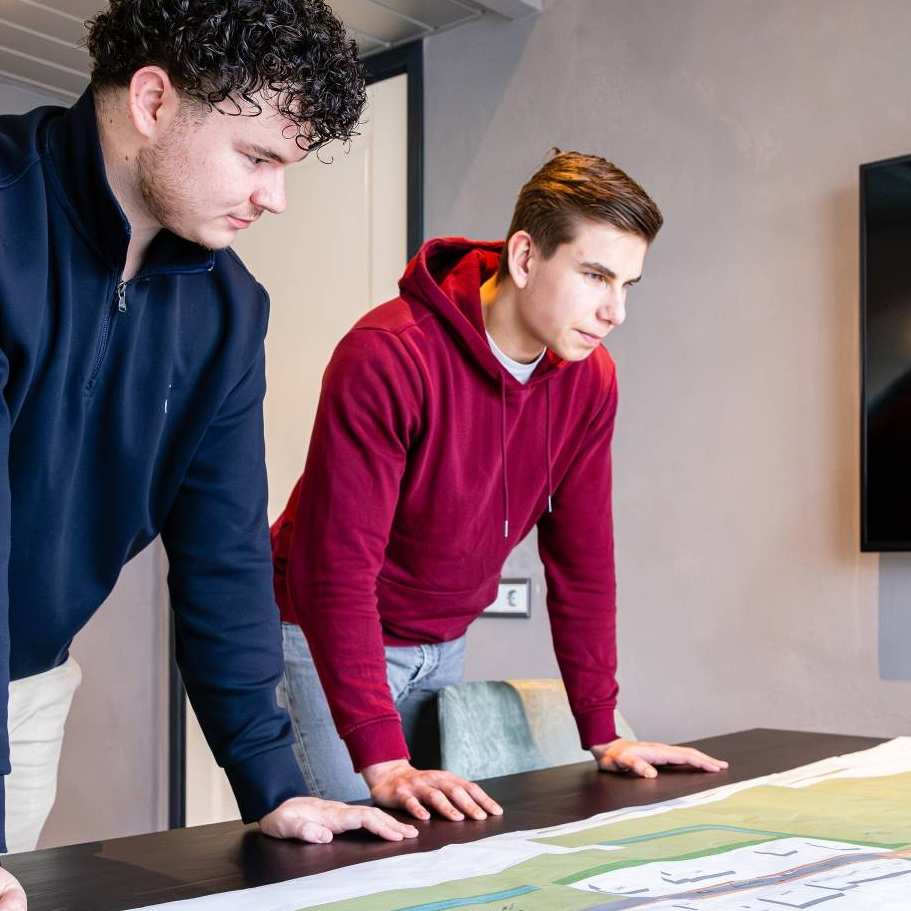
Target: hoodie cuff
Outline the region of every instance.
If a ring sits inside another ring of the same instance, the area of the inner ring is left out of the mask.
[[[607,706],[590,711],[583,715],[576,717],[576,723],[580,736],[582,749],[589,749],[593,746],[606,744],[616,739],[617,735],[614,716],[616,706]]]
[[[309,795],[309,793],[290,744],[254,756],[226,768],[225,771],[235,795],[244,823],[256,822],[289,798]]]
[[[402,759],[409,759],[410,755],[399,718],[384,718],[361,726],[347,734],[344,738],[352,759],[355,771],[359,772],[368,766],[381,762]]]

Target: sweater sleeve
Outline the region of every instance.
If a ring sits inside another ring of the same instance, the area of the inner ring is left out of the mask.
[[[544,514],[538,523],[538,549],[544,565],[547,590],[547,601],[555,652],[584,749],[616,739],[614,712],[617,700],[616,601],[611,494],[611,443],[617,404],[616,378],[614,374],[606,398],[590,425],[578,453],[553,495],[553,512]]]
[[[305,469],[300,481],[286,568],[288,597],[309,644],[337,730],[346,743],[356,771],[377,762],[409,757],[400,721],[387,682],[383,637],[377,603],[376,582],[383,563],[410,441],[418,433],[420,381],[399,337],[384,330],[354,329],[339,344],[325,372]]]
[[[254,364],[229,395],[206,432],[161,533],[169,559],[169,587],[175,619],[177,660],[192,705],[217,762],[225,769],[245,822],[256,821],[288,798],[308,793],[292,751],[290,720],[276,702],[275,689],[283,669],[279,619],[272,592],[271,553],[268,534],[262,403],[265,390],[264,352],[261,345]]]

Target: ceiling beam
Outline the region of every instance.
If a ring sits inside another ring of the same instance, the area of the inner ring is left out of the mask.
[[[510,19],[516,19],[542,12],[542,0],[474,0],[477,5]]]

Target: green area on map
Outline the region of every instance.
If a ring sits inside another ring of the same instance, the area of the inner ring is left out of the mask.
[[[652,862],[706,857],[744,846],[798,836],[888,849],[911,848],[911,773],[873,778],[833,779],[802,788],[756,786],[710,804],[677,808],[636,819],[616,821],[571,834],[535,839],[538,843],[576,849],[571,853],[542,855],[498,873],[420,888],[382,892],[318,906],[323,911],[502,911],[594,911],[626,900],[624,896],[598,895],[572,888],[571,884],[602,873]]]

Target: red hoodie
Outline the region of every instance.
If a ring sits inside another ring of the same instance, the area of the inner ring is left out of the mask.
[[[615,586],[611,508],[611,438],[617,403],[615,367],[607,351],[599,347],[584,362],[564,362],[549,352],[525,386],[514,379],[491,352],[485,332],[478,289],[496,270],[502,244],[453,238],[428,241],[411,262],[399,284],[401,296],[370,311],[341,339],[325,372],[306,465],[285,510],[272,529],[276,597],[285,621],[299,623],[305,632],[338,730],[347,745],[356,768],[409,755],[387,681],[383,646],[425,644],[457,639],[495,598],[503,562],[536,523],[539,549],[546,573],[548,607],[555,650],[584,748],[615,739],[613,712],[616,705]]]

